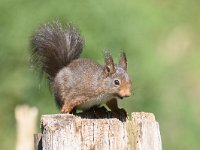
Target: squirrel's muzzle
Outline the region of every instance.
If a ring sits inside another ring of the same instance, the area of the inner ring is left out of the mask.
[[[122,97],[130,97],[131,95],[131,82],[127,83],[126,81],[124,84],[123,83],[118,92],[118,94],[121,98]]]
[[[130,97],[131,95],[131,90],[129,89],[123,89],[125,90],[120,90],[118,94],[118,97],[122,98],[126,97]]]

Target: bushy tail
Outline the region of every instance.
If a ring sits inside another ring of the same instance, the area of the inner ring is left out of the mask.
[[[72,60],[77,59],[80,55],[82,51],[84,46],[84,42],[83,38],[78,31],[74,26],[70,24],[65,27],[62,26],[61,23],[57,22],[52,22],[54,23],[44,25],[33,35],[32,40],[32,61],[36,68],[41,70],[41,72],[46,74],[49,80],[53,80],[55,76],[58,71],[69,64]]]

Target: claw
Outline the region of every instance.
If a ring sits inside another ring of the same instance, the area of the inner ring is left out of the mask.
[[[126,120],[127,116],[127,113],[125,109],[121,108],[122,109],[119,109],[113,112],[114,116],[115,117],[123,121]]]

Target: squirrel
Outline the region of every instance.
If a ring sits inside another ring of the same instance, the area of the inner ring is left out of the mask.
[[[87,110],[95,106],[98,106],[102,104],[106,104],[109,109],[114,113],[119,114],[121,110],[125,110],[118,107],[117,100],[118,98],[129,97],[131,94],[131,81],[127,72],[127,61],[125,52],[121,52],[120,59],[118,64],[114,64],[114,62],[111,54],[107,49],[104,53],[105,65],[101,65],[90,59],[84,58],[80,58],[80,55],[84,47],[84,40],[80,33],[78,29],[71,24],[63,25],[58,21],[49,23],[42,26],[36,31],[32,37],[31,41],[32,49],[32,59],[33,65],[43,73],[44,73],[48,80],[51,88],[55,97],[55,100],[60,109],[62,113],[73,113],[75,109]]]

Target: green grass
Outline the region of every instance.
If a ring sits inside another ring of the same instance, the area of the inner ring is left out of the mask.
[[[63,23],[72,22],[78,26],[85,38],[86,44],[82,57],[87,57],[94,59],[103,65],[102,51],[106,48],[111,50],[116,61],[121,49],[125,50],[128,57],[129,73],[132,79],[134,96],[120,102],[120,106],[126,108],[128,112],[139,111],[151,112],[155,114],[156,118],[160,125],[162,140],[164,149],[178,149],[185,150],[189,149],[196,150],[200,147],[199,141],[200,129],[199,131],[200,121],[199,117],[200,111],[199,107],[200,75],[200,59],[199,43],[200,37],[200,19],[199,1],[193,0],[171,0],[163,1],[159,0],[147,1],[132,1],[112,0],[108,1],[104,0],[100,1],[89,0],[81,1],[60,0],[56,1],[22,0],[17,1],[11,0],[0,0],[0,79],[1,83],[0,90],[0,149],[14,149],[16,136],[14,113],[15,106],[19,104],[28,104],[39,108],[40,114],[53,113],[58,112],[54,103],[53,97],[50,93],[46,81],[40,82],[37,76],[31,69],[29,62],[30,55],[29,50],[30,36],[40,25],[59,18]]]

